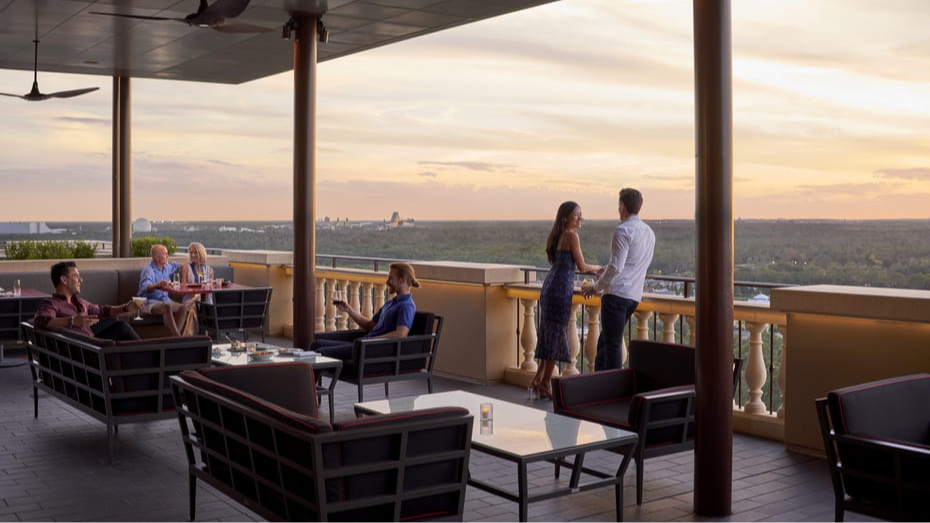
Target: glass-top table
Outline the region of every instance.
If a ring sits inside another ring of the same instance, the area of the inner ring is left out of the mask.
[[[463,391],[451,391],[439,393],[366,402],[355,404],[356,415],[405,412],[419,409],[454,406],[467,408],[475,418],[472,443],[473,449],[516,463],[518,467],[518,491],[515,493],[469,477],[470,485],[519,503],[520,507],[520,521],[527,521],[527,503],[614,484],[618,522],[622,520],[622,480],[631,458],[631,451],[638,438],[636,433],[564,416],[518,404]],[[572,475],[567,487],[530,496],[528,492],[527,464],[540,461],[551,461],[562,467],[572,468]],[[585,452],[610,448],[624,455],[616,474],[612,475],[583,467]],[[484,402],[492,404],[493,419],[488,421],[481,420],[481,406]],[[580,485],[580,477],[582,473],[600,478]],[[565,460],[569,456],[575,456],[573,461]]]
[[[212,363],[216,366],[236,366],[291,362],[299,362],[308,363],[313,367],[317,383],[317,393],[321,396],[327,396],[329,409],[330,423],[334,423],[334,389],[343,366],[342,360],[319,355],[301,356],[290,356],[276,355],[267,359],[256,360],[251,358],[247,351],[239,350],[233,351],[230,344],[213,344]],[[265,343],[254,343],[257,350],[271,351],[278,352],[283,348]],[[316,372],[325,369],[332,369],[331,380],[326,388],[322,388],[322,373]]]

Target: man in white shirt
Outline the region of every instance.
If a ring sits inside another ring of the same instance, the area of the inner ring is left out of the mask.
[[[625,188],[619,192],[619,214],[621,222],[615,229],[612,239],[609,263],[602,268],[594,285],[582,289],[585,298],[595,294],[601,295],[601,331],[598,339],[595,366],[596,371],[620,368],[622,364],[622,342],[626,325],[642,299],[645,276],[653,257],[655,242],[654,231],[637,216],[643,204],[643,195],[637,189]]]

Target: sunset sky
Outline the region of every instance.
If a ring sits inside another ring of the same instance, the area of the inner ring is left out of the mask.
[[[691,0],[564,0],[321,64],[318,70],[318,216],[380,221],[396,211],[419,220],[551,219],[560,201],[578,200],[588,219],[616,217],[616,192],[625,185],[639,188],[645,193],[644,219],[694,218],[694,90]],[[735,217],[746,218],[930,218],[930,2],[924,0],[732,0]],[[286,220],[292,218],[292,75],[288,73],[236,86],[133,79],[133,218],[192,220]],[[99,86],[100,91],[77,98],[28,103],[10,97],[0,101],[0,221],[110,220],[111,77],[39,73],[39,85],[45,92]],[[0,71],[1,92],[26,93],[31,85],[32,72]]]

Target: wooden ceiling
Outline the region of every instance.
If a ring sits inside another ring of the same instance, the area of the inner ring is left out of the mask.
[[[252,0],[247,8],[235,21],[275,29],[271,32],[256,34],[230,34],[173,21],[142,20],[91,14],[92,11],[181,18],[196,11],[200,0],[0,0],[0,69],[33,70],[34,38],[39,38],[38,71],[238,84],[293,69],[293,43],[282,38],[283,27],[294,14],[320,15],[329,33],[329,42],[318,47],[318,61],[322,62],[388,44],[551,2],[557,0]]]

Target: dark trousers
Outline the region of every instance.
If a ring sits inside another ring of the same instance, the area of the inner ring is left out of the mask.
[[[106,318],[91,326],[91,330],[96,338],[109,339],[116,341],[129,341],[142,339],[134,329],[126,322],[113,318]]]
[[[601,297],[601,329],[597,344],[597,349],[595,361],[595,371],[615,369],[621,368],[623,359],[622,344],[625,329],[628,322],[638,306],[638,302],[628,299],[613,295],[606,294]]]
[[[346,361],[352,360],[353,352],[354,342],[350,342],[334,340],[319,339],[313,341],[310,346],[310,350],[316,351],[325,356]]]

